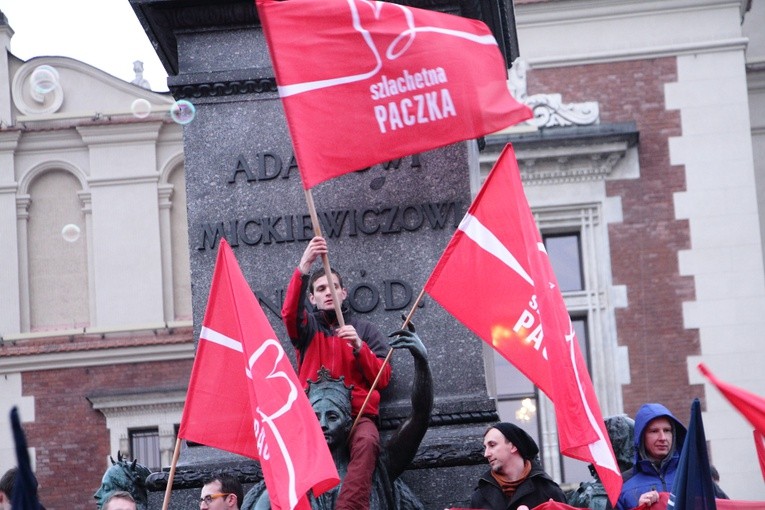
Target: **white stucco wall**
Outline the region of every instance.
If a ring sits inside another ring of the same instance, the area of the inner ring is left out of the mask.
[[[757,206],[743,53],[738,51],[678,57],[678,82],[666,86],[667,107],[680,110],[683,135],[670,140],[671,164],[685,166],[687,191],[675,194],[675,211],[678,218],[690,220],[691,249],[681,252],[679,257],[681,274],[695,277],[696,301],[684,303],[685,327],[699,329],[701,356],[688,359],[690,382],[703,382],[695,366],[702,360],[721,379],[765,395],[765,380],[761,367],[765,360],[760,333],[765,327],[765,278],[763,270],[758,210]],[[713,461],[725,478],[725,491],[735,499],[765,499],[765,487],[751,482],[761,476],[752,441],[751,429],[713,386],[706,387],[707,406],[704,423]]]
[[[679,82],[666,86],[667,108],[680,110],[683,135],[670,141],[671,164],[686,166],[688,190],[675,196],[676,217],[690,221],[691,249],[680,254],[680,273],[695,277],[697,300],[684,305],[685,327],[700,329],[700,355],[687,360],[691,384],[704,382],[695,367],[702,360],[720,378],[765,396],[765,348],[759,333],[765,328],[765,280],[748,99],[745,60],[748,40],[742,31],[741,16],[746,2],[725,2],[714,0],[623,1],[607,0],[599,2],[577,1],[531,3],[516,5],[520,50],[531,69],[659,57],[677,57]],[[714,463],[721,474],[724,488],[732,498],[765,500],[765,490],[754,450],[751,429],[713,386],[706,385],[707,410],[703,417]],[[752,7],[752,18],[762,17],[761,5]],[[762,55],[762,51],[750,51],[750,55]],[[756,146],[754,154],[765,153]]]

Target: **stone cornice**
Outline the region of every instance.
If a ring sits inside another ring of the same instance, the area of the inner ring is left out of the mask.
[[[132,415],[136,414],[136,408],[140,408],[144,412],[176,411],[184,405],[186,394],[186,388],[169,388],[138,393],[134,392],[128,393],[96,394],[86,396],[93,408],[100,411],[106,416]]]
[[[516,5],[518,31],[524,50],[523,55],[532,68],[556,67],[693,54],[712,52],[745,50],[748,40],[741,36],[740,23],[747,4],[747,0],[646,0],[638,2],[631,0],[574,0],[565,2],[555,2],[555,8],[551,8],[549,2]],[[630,27],[645,27],[639,30]],[[549,44],[542,43],[549,38]]]
[[[192,328],[185,325],[177,327],[169,326],[155,329],[113,330],[103,328],[99,331],[48,332],[46,336],[8,335],[0,339],[0,375],[30,371],[149,362],[194,359],[195,345]]]
[[[581,0],[568,2],[556,2],[555,8],[550,8],[550,4],[545,2],[529,3],[520,3],[515,6],[518,16],[519,25],[536,24],[568,23],[583,19],[590,20],[600,18],[612,19],[639,16],[660,16],[669,12],[681,12],[696,11],[704,9],[716,8],[723,4],[738,3],[740,12],[744,14],[748,0],[735,0],[722,2],[718,0],[642,0],[638,2],[631,0]]]
[[[76,128],[82,138],[83,142],[89,145],[110,144],[123,144],[137,142],[154,142],[158,139],[159,133],[162,123],[158,122],[144,123],[103,124],[95,126],[77,126]]]
[[[250,28],[259,26],[260,22],[254,1],[241,0],[212,0],[192,2],[181,0],[129,0],[137,17],[170,77],[179,75],[179,66],[177,33],[219,29]],[[459,15],[484,21],[493,32],[507,62],[513,61],[517,56],[517,46],[513,14],[505,12],[505,3],[497,0],[400,0],[393,3]]]
[[[486,147],[480,156],[480,162],[492,165],[507,142],[513,143],[524,185],[542,185],[605,180],[610,176],[616,165],[638,141],[638,133],[634,123],[545,129],[530,133],[493,135],[486,138]]]
[[[541,58],[529,58],[529,63],[532,68],[537,69],[565,66],[585,65],[617,61],[638,60],[649,58],[657,58],[715,52],[723,50],[745,50],[749,40],[743,37],[723,40],[711,40],[692,43],[655,46],[647,46],[634,48],[609,50],[567,55],[554,55]]]
[[[193,359],[195,351],[195,346],[193,342],[178,344],[146,345],[130,347],[122,347],[111,349],[86,350],[51,353],[41,353],[11,357],[0,357],[0,375],[23,372],[96,366],[112,365]]]

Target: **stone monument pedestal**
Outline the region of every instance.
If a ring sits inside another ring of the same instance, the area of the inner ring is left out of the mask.
[[[225,236],[286,351],[292,352],[279,312],[287,283],[313,231],[264,37],[253,1],[129,0],[171,77],[167,81],[174,98],[190,100],[196,107],[196,119],[183,127],[195,333],[199,332],[206,305],[219,239]],[[344,275],[352,308],[388,333],[402,327],[402,314],[410,309],[471,201],[470,189],[471,151],[469,141],[390,162],[328,181],[311,189],[329,248],[331,265]],[[482,435],[488,425],[497,419],[495,402],[487,396],[481,342],[427,296],[412,319],[427,348],[435,385],[435,401],[430,427],[412,465],[402,477],[428,509],[466,506],[478,475],[487,467],[482,455]],[[197,506],[203,473],[223,466],[238,473],[246,488],[261,478],[257,462],[206,447],[191,447],[182,452],[175,478],[170,509]],[[380,424],[383,441],[407,415],[413,366],[410,356],[393,354],[393,381],[383,393]],[[428,6],[459,15],[483,18],[494,31],[507,55],[510,47],[503,4],[486,0],[473,2],[443,1]],[[167,474],[155,475],[150,498],[151,508],[160,508]],[[332,129],[332,118],[316,118],[317,129]]]

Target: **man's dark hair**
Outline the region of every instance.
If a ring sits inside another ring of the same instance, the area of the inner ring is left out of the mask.
[[[15,482],[16,474],[18,470],[17,466],[6,471],[0,479],[0,492],[3,492],[11,500]]]
[[[227,472],[214,472],[203,479],[203,486],[218,481],[221,483],[221,493],[234,494],[237,499],[237,507],[240,509],[244,498],[242,485],[236,476]]]
[[[312,273],[309,279],[308,286],[308,291],[313,294],[314,291],[314,284],[319,277],[325,276],[325,269],[322,267]],[[342,276],[333,268],[330,268],[332,273],[336,276],[341,289],[345,288],[344,287]]]
[[[104,500],[101,508],[104,509],[108,508],[110,501],[114,499],[123,499],[128,500],[134,503],[136,503],[135,499],[128,491],[115,491],[109,494]]]

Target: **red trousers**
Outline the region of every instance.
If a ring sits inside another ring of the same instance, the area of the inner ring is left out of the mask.
[[[361,416],[350,436],[350,460],[334,510],[369,510],[373,475],[380,450],[379,432],[374,421],[366,416]]]

